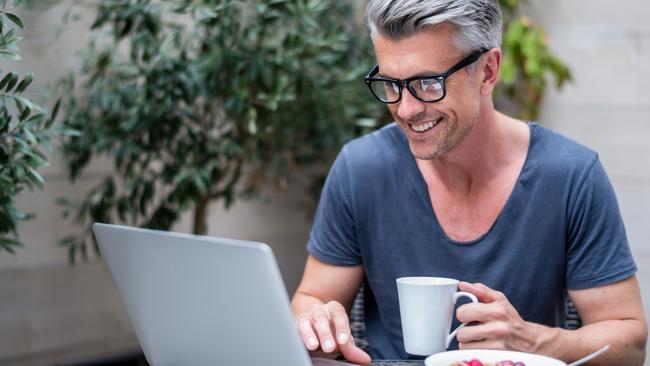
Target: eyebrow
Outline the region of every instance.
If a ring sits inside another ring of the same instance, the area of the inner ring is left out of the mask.
[[[402,80],[425,77],[433,77],[442,75],[443,72],[423,71],[425,72],[420,72],[412,75],[404,79],[400,79]],[[397,80],[401,80],[390,76],[388,76],[379,72],[377,76],[389,79]]]

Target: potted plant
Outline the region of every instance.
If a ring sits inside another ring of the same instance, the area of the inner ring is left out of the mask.
[[[63,125],[79,134],[64,138],[63,153],[73,181],[97,156],[109,157],[116,173],[109,175],[80,201],[62,199],[66,214],[84,228],[62,240],[72,261],[92,243],[91,222],[120,222],[156,229],[168,229],[185,211],[193,211],[193,233],[202,234],[207,231],[207,207],[217,200],[229,207],[239,198],[250,197],[269,179],[284,187],[292,171],[315,165],[327,168],[344,142],[390,121],[386,109],[377,105],[361,80],[374,62],[371,43],[355,2],[332,0],[313,1],[295,0],[179,0],[171,1],[102,1],[91,29],[96,33],[77,78],[68,79],[63,93]],[[519,14],[518,0],[501,1],[506,15],[504,74],[501,85],[502,100],[511,100],[525,118],[535,118],[549,73],[561,84],[569,78],[568,70],[548,51],[541,29]],[[317,169],[312,181],[316,198],[326,169]]]
[[[47,159],[42,150],[49,149],[49,131],[55,118],[58,103],[55,107],[53,113],[49,116],[35,103],[23,94],[33,81],[35,75],[28,73],[22,76],[17,73],[3,68],[0,72],[0,252],[4,251],[14,253],[16,248],[23,245],[17,236],[17,226],[19,222],[30,219],[33,215],[21,211],[15,204],[15,197],[25,189],[42,188],[44,182],[37,169],[47,165]],[[21,39],[18,32],[24,28],[22,20],[12,11],[21,1],[0,1],[0,58],[10,61],[17,61],[21,60],[18,44]]]

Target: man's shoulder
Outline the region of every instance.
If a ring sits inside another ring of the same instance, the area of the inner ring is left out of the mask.
[[[408,142],[397,124],[391,123],[382,128],[360,137],[356,138],[345,144],[341,153],[345,155],[347,164],[356,167],[361,167],[370,168],[379,166],[386,167],[392,164],[398,164],[399,160],[404,158],[405,151],[408,151]]]
[[[532,122],[531,127],[531,148],[529,153],[534,155],[530,157],[535,160],[535,164],[542,167],[560,170],[565,173],[569,171],[582,171],[589,168],[598,159],[598,155],[595,151],[568,137],[560,133]]]

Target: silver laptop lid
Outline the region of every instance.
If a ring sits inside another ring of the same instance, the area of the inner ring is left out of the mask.
[[[189,365],[198,366],[227,365],[304,366],[311,365],[307,351],[303,346],[295,327],[287,293],[271,249],[266,244],[165,232],[94,223],[93,229],[102,253],[112,273],[143,351],[152,366],[168,366]]]

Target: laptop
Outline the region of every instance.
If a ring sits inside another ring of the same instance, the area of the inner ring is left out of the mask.
[[[153,366],[176,366],[181,365],[204,366],[222,365],[271,366],[303,366],[352,365],[344,362],[321,359],[311,359],[296,329],[288,295],[272,251],[268,245],[262,243],[175,233],[95,223],[93,229],[101,251],[115,280],[140,345],[149,364]]]

